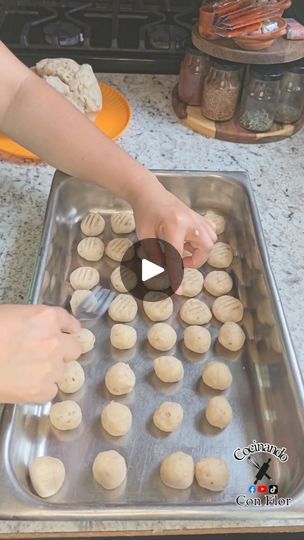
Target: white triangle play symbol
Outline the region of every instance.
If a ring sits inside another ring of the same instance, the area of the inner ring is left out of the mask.
[[[142,260],[142,281],[144,282],[164,272],[165,270],[164,268],[144,258]]]

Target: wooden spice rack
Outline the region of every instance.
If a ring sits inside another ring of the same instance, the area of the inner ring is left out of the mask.
[[[186,105],[179,100],[177,89],[177,84],[172,91],[172,105],[175,113],[183,125],[207,137],[234,142],[251,144],[275,142],[291,136],[300,130],[304,125],[304,115],[296,124],[284,124],[274,123],[270,131],[261,133],[252,132],[244,129],[238,124],[237,112],[233,119],[227,122],[216,122],[209,120],[203,116],[199,107]],[[195,25],[192,34],[192,41],[196,48],[212,57],[239,63],[261,65],[286,63],[298,60],[304,58],[304,40],[294,41],[283,38],[276,40],[272,46],[267,49],[256,51],[250,51],[239,48],[231,39],[220,38],[216,40],[208,40],[201,37],[198,31],[198,25]]]

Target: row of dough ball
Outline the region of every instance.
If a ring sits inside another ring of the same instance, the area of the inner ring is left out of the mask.
[[[83,234],[89,237],[95,237],[103,233],[105,228],[105,221],[101,214],[97,212],[89,212],[82,220],[80,226],[81,230]],[[113,232],[117,234],[127,234],[133,232],[135,229],[135,223],[134,216],[132,211],[124,211],[120,212],[114,213],[111,216],[111,227]]]
[[[225,462],[221,459],[210,457],[199,460],[195,465],[192,456],[183,452],[174,452],[163,460],[160,467],[160,478],[163,484],[171,488],[180,490],[189,488],[195,479],[200,487],[216,492],[223,491],[229,483],[229,471]],[[38,495],[43,498],[47,498],[56,494],[64,484],[65,478],[65,467],[60,459],[49,456],[42,456],[34,459],[30,465],[29,472],[32,485]],[[127,476],[127,465],[123,456],[115,450],[109,450],[98,453],[93,463],[92,472],[95,481],[106,490],[113,490],[122,485]]]

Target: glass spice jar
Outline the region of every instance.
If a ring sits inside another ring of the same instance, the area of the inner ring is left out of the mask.
[[[217,60],[213,60],[210,65],[210,69],[205,81],[202,94],[201,109],[202,113],[205,117],[214,121],[228,121],[233,117],[237,106],[241,89],[243,68],[242,65],[234,63]]]
[[[276,111],[275,119],[276,121],[284,124],[295,123],[300,119],[304,111],[304,62],[300,61],[290,66],[284,74],[281,83],[279,104]]]
[[[250,131],[257,132],[265,132],[270,130],[273,124],[280,95],[280,81],[283,75],[282,70],[274,67],[270,68],[269,67],[257,66],[251,70],[247,83],[244,87],[241,102],[239,124],[244,128]]]
[[[200,106],[202,89],[204,80],[209,68],[209,57],[200,51],[194,48],[188,48],[186,51],[185,56],[181,64],[178,85],[178,94],[179,98],[183,103],[196,106]]]

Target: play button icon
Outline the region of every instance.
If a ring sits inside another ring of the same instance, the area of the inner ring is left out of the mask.
[[[162,273],[166,271],[163,267],[156,264],[144,258],[143,260],[142,258],[142,281],[144,282],[152,278],[161,274]]]
[[[120,277],[126,290],[135,297],[142,300],[149,291],[161,291],[170,296],[175,293],[182,281],[184,272],[183,261],[177,250],[170,244],[166,241],[153,238],[149,238],[136,242],[128,249],[123,258],[120,267]],[[155,295],[155,300],[157,299],[157,295]],[[137,282],[136,286],[133,285]]]

